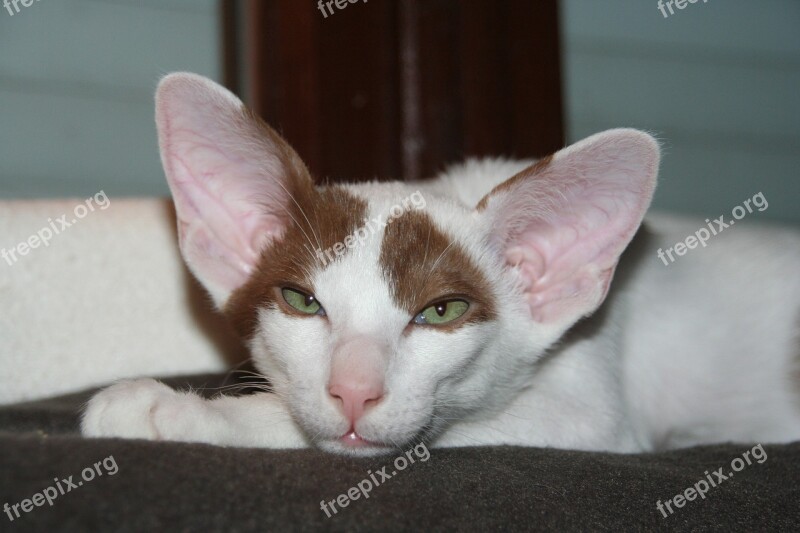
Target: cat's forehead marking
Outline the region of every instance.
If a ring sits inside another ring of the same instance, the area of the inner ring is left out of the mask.
[[[422,211],[411,211],[403,214],[386,227],[380,251],[379,264],[385,279],[398,306],[413,316],[422,310],[423,306],[439,298],[454,295],[460,295],[470,300],[473,305],[469,322],[493,320],[496,316],[495,304],[491,287],[484,273],[467,253],[461,244],[438,229],[429,215]]]
[[[232,294],[225,311],[240,334],[249,339],[256,330],[259,309],[274,306],[276,296],[275,288],[289,284],[310,291],[314,290],[312,276],[330,257],[332,262],[336,256],[330,252],[337,243],[341,243],[363,223],[367,212],[367,203],[342,187],[331,187],[292,190],[293,201],[287,208],[290,214],[288,226],[283,235],[264,250],[256,270],[247,282]]]

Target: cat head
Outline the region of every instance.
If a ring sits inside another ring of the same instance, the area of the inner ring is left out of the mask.
[[[256,366],[265,374],[311,442],[333,452],[373,454],[437,435],[455,421],[499,409],[527,385],[541,355],[576,321],[596,310],[605,298],[617,261],[640,224],[653,194],[659,159],[658,145],[649,135],[635,130],[611,130],[588,138],[500,180],[476,205],[467,205],[444,193],[437,182],[410,184],[400,182],[317,186],[301,159],[278,134],[252,114],[234,95],[206,78],[182,73],[167,76],[158,87],[156,113],[162,161],[177,211],[180,248],[187,265],[249,343]]]

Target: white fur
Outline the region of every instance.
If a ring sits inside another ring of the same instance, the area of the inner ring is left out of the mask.
[[[589,318],[572,325],[596,306],[611,253],[622,251],[649,200],[655,173],[653,158],[637,157],[636,150],[656,150],[643,134],[621,129],[600,135],[556,155],[554,171],[577,172],[575,184],[600,169],[600,188],[588,195],[584,189],[547,200],[547,214],[521,213],[536,221],[537,231],[561,231],[560,222],[572,225],[566,231],[547,236],[528,231],[521,240],[548,255],[547,268],[566,257],[565,269],[587,282],[566,287],[578,304],[539,317],[526,294],[564,272],[548,272],[535,279],[534,289],[526,288],[524,269],[507,265],[498,236],[509,232],[491,223],[502,220],[494,206],[525,210],[527,206],[491,201],[483,212],[474,205],[496,185],[533,162],[474,161],[455,168],[432,182],[349,185],[349,190],[369,202],[369,217],[388,216],[390,207],[419,189],[437,228],[459,244],[490,280],[498,315],[492,322],[465,325],[450,333],[423,327],[404,333],[412,317],[397,305],[378,265],[382,231],[313,275],[313,292],[328,314],[324,317],[293,317],[278,309],[263,309],[251,349],[256,366],[272,379],[276,393],[209,400],[171,390],[150,380],[120,383],[92,398],[83,421],[83,434],[198,441],[237,446],[296,447],[315,445],[339,453],[374,454],[425,439],[438,446],[507,444],[632,452],[730,440],[784,442],[800,438],[800,394],[792,376],[798,362],[797,327],[800,316],[800,236],[794,231],[762,227],[745,220],[668,267],[657,258],[655,250],[672,246],[704,224],[698,221],[655,215],[649,225],[655,236],[623,259],[604,305]],[[351,449],[339,440],[350,425],[327,390],[331,354],[337,343],[359,336],[374,340],[385,360],[385,396],[356,423],[359,436],[384,446]],[[568,260],[575,246],[595,247],[599,250],[584,256],[587,264]],[[602,161],[572,158],[588,146]],[[570,212],[571,201],[582,207]]]

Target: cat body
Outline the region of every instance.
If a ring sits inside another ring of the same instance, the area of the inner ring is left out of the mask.
[[[471,160],[430,181],[315,186],[301,160],[276,133],[258,121],[229,92],[198,76],[176,73],[163,80],[156,99],[161,155],[176,206],[181,251],[187,264],[249,346],[256,368],[270,379],[272,392],[205,400],[149,379],[121,382],[99,393],[90,402],[81,424],[85,435],[196,441],[235,446],[290,447],[316,446],[333,452],[360,455],[383,453],[424,440],[435,446],[515,445],[632,452],[730,440],[782,442],[800,438],[800,349],[797,338],[800,316],[800,237],[797,232],[742,223],[668,265],[656,254],[693,234],[699,224],[657,213],[641,226],[655,186],[660,150],[650,135],[634,130],[613,130],[595,135],[540,161]]]

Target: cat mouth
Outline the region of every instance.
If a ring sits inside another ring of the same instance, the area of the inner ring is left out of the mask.
[[[360,436],[355,430],[350,430],[349,432],[339,438],[338,441],[346,447],[351,448],[376,447],[384,447],[384,444],[369,441]]]
[[[347,455],[364,456],[382,455],[388,452],[394,448],[386,443],[369,440],[364,438],[352,428],[342,436],[330,440],[321,442],[320,447],[329,451],[337,453],[342,453]]]

